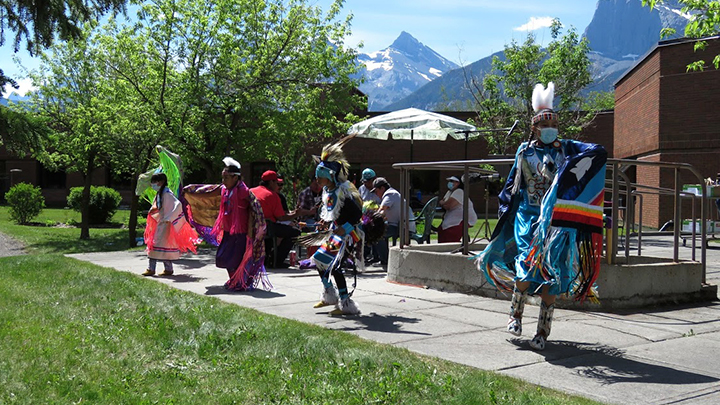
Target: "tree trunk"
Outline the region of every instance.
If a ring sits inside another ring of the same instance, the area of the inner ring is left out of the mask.
[[[139,197],[135,194],[135,190],[137,186],[138,178],[139,174],[135,173],[131,180],[131,189],[132,193],[130,205],[130,215],[128,227],[129,247],[133,247],[137,246],[136,240],[137,234],[136,230],[137,226],[137,214],[139,203]]]
[[[84,177],[84,184],[81,207],[81,232],[80,239],[86,240],[90,238],[89,229],[89,212],[90,194],[92,182],[92,174],[94,167],[94,152],[90,152],[88,158],[86,170]]]
[[[221,182],[220,175],[220,173],[217,173],[215,168],[213,167],[211,163],[206,161],[202,161],[201,163],[205,170],[206,174],[206,182],[209,184],[216,184]]]

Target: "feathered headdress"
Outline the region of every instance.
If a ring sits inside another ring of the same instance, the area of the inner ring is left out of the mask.
[[[225,166],[225,170],[231,174],[234,174],[239,175],[241,172],[241,164],[232,158],[230,157],[226,157],[223,159],[223,163]]]
[[[316,177],[324,177],[338,184],[347,180],[350,166],[343,152],[342,147],[355,136],[350,136],[343,138],[336,143],[324,146],[321,155],[317,160],[318,164],[316,168]]]
[[[534,87],[532,97],[532,103],[533,109],[536,114],[532,119],[532,124],[534,125],[540,121],[549,120],[558,120],[557,112],[556,114],[553,109],[554,92],[555,88],[553,82],[549,82],[546,89],[543,85],[539,83]]]

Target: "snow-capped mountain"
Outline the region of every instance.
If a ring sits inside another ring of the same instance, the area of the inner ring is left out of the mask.
[[[589,56],[593,64],[593,76],[595,80],[591,90],[611,91],[614,81],[618,78],[640,58],[654,47],[660,39],[660,31],[664,28],[673,28],[677,31],[673,38],[683,36],[685,26],[691,17],[681,12],[681,7],[677,1],[669,0],[659,5],[652,11],[647,7],[643,7],[640,0],[599,0],[592,20],[586,29],[584,35],[588,40],[592,51]]]
[[[598,0],[594,16],[584,33],[589,42],[591,50],[589,57],[592,63],[592,73],[594,81],[585,91],[612,91],[614,82],[659,42],[661,29],[667,27],[676,29],[676,37],[681,37],[690,16],[681,12],[681,7],[676,0],[667,0],[651,11],[648,7],[643,7],[640,0]],[[448,108],[466,109],[467,103],[471,102],[470,95],[465,87],[462,69],[457,69],[420,88],[414,93],[387,106],[388,110],[412,107],[427,109]],[[482,76],[490,70],[490,55],[465,67],[476,76]],[[454,102],[448,106],[447,98]]]
[[[457,68],[456,64],[446,59],[430,48],[424,45],[408,33],[403,31],[395,41],[389,47],[379,51],[359,54],[358,61],[362,66],[361,73],[365,78],[365,82],[359,87],[368,97],[368,107],[370,111],[377,111],[382,109],[387,105],[409,95],[425,84],[439,77],[447,71]]]
[[[16,92],[12,92],[6,97],[8,98],[0,97],[0,105],[6,105],[10,102],[17,102],[28,101],[29,97],[20,95]]]

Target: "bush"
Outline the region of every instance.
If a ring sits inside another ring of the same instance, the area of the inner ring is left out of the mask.
[[[89,221],[91,225],[104,224],[114,215],[120,204],[121,200],[121,194],[112,188],[91,186],[90,195]],[[82,195],[83,187],[72,187],[67,199],[69,207],[77,212],[81,212]]]
[[[39,215],[42,210],[45,206],[45,201],[40,188],[27,183],[19,183],[14,186],[4,195],[10,207],[9,212],[12,220],[19,224],[26,224],[32,219]]]

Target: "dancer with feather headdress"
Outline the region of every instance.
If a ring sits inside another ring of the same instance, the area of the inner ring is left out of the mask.
[[[519,337],[522,332],[522,316],[527,295],[541,294],[541,305],[536,334],[529,344],[536,350],[543,350],[550,333],[556,296],[560,294],[572,295],[578,300],[597,299],[594,283],[599,273],[602,250],[602,209],[607,151],[600,145],[558,139],[558,115],[553,109],[554,85],[551,81],[546,88],[540,83],[533,90],[532,103],[535,114],[532,118],[530,139],[519,147],[505,186],[499,196],[499,219],[488,246],[477,257],[478,267],[495,286],[512,292],[510,315],[506,331]]]
[[[266,225],[260,203],[241,178],[241,164],[228,156],[223,159],[224,168],[222,172],[222,185],[220,189],[221,198],[219,210],[215,223],[210,234],[214,241],[219,244],[216,254],[216,266],[227,270],[229,279],[225,284],[226,289],[238,291],[252,290],[261,282],[266,290],[271,288],[264,265],[265,253],[264,240]]]
[[[316,171],[316,177],[323,188],[322,203],[319,221],[327,227],[327,231],[301,238],[300,242],[306,245],[314,244],[309,238],[322,239],[322,243],[311,259],[318,271],[323,285],[321,300],[313,307],[318,308],[335,305],[332,315],[353,315],[360,314],[360,310],[351,297],[341,265],[346,258],[346,253],[353,257],[357,266],[364,267],[363,250],[365,233],[362,228],[362,201],[359,193],[355,186],[347,180],[349,166],[341,147],[351,138],[347,137],[337,143],[324,146]],[[331,283],[330,276],[334,279],[336,287]]]

